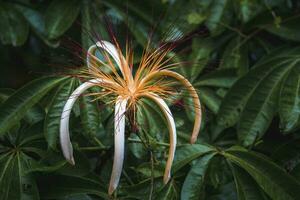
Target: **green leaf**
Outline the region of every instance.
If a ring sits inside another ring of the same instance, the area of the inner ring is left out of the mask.
[[[232,173],[229,165],[226,159],[218,154],[216,154],[209,164],[209,168],[207,169],[206,176],[206,182],[213,186],[215,188],[217,188],[232,181]]]
[[[100,36],[101,36],[101,39],[105,40],[109,40],[110,38],[108,32],[107,34],[107,29],[99,19],[101,19],[103,12],[103,16],[105,14],[101,4],[102,2],[101,2],[85,0],[82,1],[81,18],[82,24],[81,39],[81,43],[83,48],[87,50],[91,45],[95,44],[95,33]]]
[[[237,79],[237,74],[236,69],[230,68],[226,69],[224,69],[216,70],[210,73],[204,75],[199,78],[193,85],[196,86],[204,86],[219,87],[230,88],[234,83]]]
[[[97,181],[88,177],[83,177],[85,176],[79,177],[70,176],[56,175],[50,175],[48,176],[44,176],[42,177],[38,180],[41,184],[40,190],[41,196],[41,198],[46,199],[55,199],[70,196],[68,195],[85,194],[93,194],[104,199],[109,199],[109,198],[101,184]],[[44,184],[47,183],[49,184]]]
[[[158,200],[163,200],[178,199],[177,197],[178,197],[177,191],[175,183],[175,181],[171,180],[168,184],[164,186],[162,190],[158,193],[155,199]]]
[[[71,195],[66,197],[62,199],[57,199],[60,200],[93,200],[95,199],[86,194],[79,194],[77,195]]]
[[[300,123],[300,75],[299,77],[300,71],[300,66],[296,65],[288,74],[285,79],[284,82],[281,87],[279,102],[279,107],[280,125],[281,129],[286,133],[290,132],[294,130],[299,127]]]
[[[59,41],[55,40],[49,40],[47,37],[47,36],[45,28],[45,22],[44,15],[38,10],[36,10],[30,7],[22,5],[16,5],[16,10],[17,8],[19,12],[23,14],[24,17],[28,22],[34,33],[48,45],[55,48],[56,47],[58,47],[59,43]]]
[[[59,87],[51,100],[51,101],[44,123],[44,134],[49,148],[56,149],[59,132],[60,121],[63,109],[63,108],[65,104],[72,92],[74,87],[75,82],[75,78],[67,81]]]
[[[58,173],[63,175],[72,176],[84,176],[89,174],[92,170],[90,161],[87,156],[82,152],[76,150],[74,153],[75,166],[69,164],[64,165],[56,171]]]
[[[0,103],[6,102],[5,101],[6,99],[16,91],[14,89],[6,88],[1,88],[0,91]]]
[[[123,21],[134,36],[136,41],[142,46],[146,45],[148,40],[148,32],[147,27],[148,27],[150,26],[148,25],[153,23],[153,13],[149,15],[149,10],[153,10],[154,11],[152,8],[154,3],[156,2],[151,2],[151,4],[144,2],[143,3],[141,7],[141,1],[131,1],[127,3],[127,7],[122,6],[123,2],[119,0],[105,0],[101,2],[110,9],[111,7],[111,13],[109,13],[115,17],[117,19]],[[160,8],[158,5],[155,10],[156,13]],[[145,7],[150,7],[146,10]],[[127,13],[129,9],[131,12]]]
[[[181,190],[181,199],[184,200],[198,200],[200,196],[201,197],[203,198],[204,183],[205,175],[209,165],[209,163],[214,156],[215,152],[211,153],[209,153],[200,158],[196,160],[196,163],[192,166],[185,179]]]
[[[209,10],[209,12],[205,23],[209,30],[214,34],[218,33],[221,30],[217,30],[223,25],[221,24],[225,22],[223,22],[226,17],[224,17],[225,15],[226,9],[228,5],[229,1],[227,0],[220,1],[216,0],[213,0],[210,5]]]
[[[233,165],[232,168],[236,186],[237,190],[238,198],[240,200],[265,200],[265,198],[261,190],[257,184],[249,174],[239,167]]]
[[[148,152],[147,151],[147,150],[142,143],[133,142],[128,144],[128,148],[135,157],[139,159],[142,159],[146,157]],[[136,134],[132,134],[130,137],[130,139],[132,139],[139,140],[139,138]]]
[[[29,27],[27,22],[20,12],[18,12],[13,6],[13,5],[0,2],[0,25],[1,29],[0,34],[0,39],[3,44],[11,44],[14,46],[19,46],[25,43],[27,39],[29,31]]]
[[[255,0],[244,0],[239,2],[240,3],[239,8],[239,14],[241,19],[243,23],[246,23],[250,21],[255,17],[259,14],[265,11],[264,13],[266,13],[274,15],[273,7],[278,6],[278,7],[283,6],[285,6],[285,1],[283,0],[277,0],[267,1],[263,2]],[[272,16],[272,19],[276,17]],[[257,18],[261,20],[262,22],[261,18]]]
[[[79,13],[80,9],[80,2],[79,0],[71,1],[67,1],[53,0],[49,6],[46,11],[45,17],[46,25],[46,32],[49,38],[51,39],[55,39],[59,37],[67,31],[71,26],[77,17]]]
[[[291,172],[291,175],[296,179],[299,181],[300,181],[300,164],[298,163],[299,164],[295,166]]]
[[[240,141],[246,146],[252,145],[255,141],[260,138],[267,129],[273,118],[273,117],[277,110],[278,94],[281,81],[290,68],[296,64],[297,60],[279,66],[271,73],[258,83],[255,89],[251,94],[240,117],[240,120],[238,126],[238,136]]]
[[[197,78],[206,65],[209,60],[211,52],[212,52],[214,48],[213,43],[211,39],[199,39],[195,38],[194,40],[193,38],[192,48],[192,52],[187,60],[191,61],[191,65],[182,66],[179,68],[182,72],[182,74],[192,82]]]
[[[34,124],[38,122],[43,120],[45,116],[45,112],[43,108],[40,106],[38,105],[33,106],[31,109],[30,108],[24,117],[24,119],[27,123],[32,124]]]
[[[45,112],[44,111],[39,105],[36,105],[34,106],[28,110],[24,117],[24,119],[27,123],[31,124],[31,125],[36,123],[44,119]],[[2,88],[4,89],[0,89],[0,103],[6,102],[4,101],[16,91],[12,89]]]
[[[87,92],[83,93],[81,97],[79,98],[80,112],[81,123],[83,127],[84,132],[83,134],[88,138],[93,139],[96,135],[100,124],[99,110],[97,106],[97,101],[93,101],[93,99],[97,98],[94,96],[90,96],[89,97],[88,92],[92,90],[88,90]]]
[[[38,190],[34,181],[31,177],[24,174],[24,169],[27,167],[25,162],[28,162],[27,159],[31,159],[22,153],[13,154],[15,153],[11,153],[6,156],[1,154],[0,158],[1,162],[0,163],[0,196],[1,200],[9,200],[13,199],[16,200],[27,199],[38,200],[39,198]]]
[[[244,1],[240,1],[239,9],[241,20],[244,22],[242,23],[247,23],[247,22],[261,11],[263,10],[261,9],[266,7],[266,6],[259,3],[256,2],[258,1],[245,0]]]
[[[252,68],[248,73],[237,81],[235,83],[227,93],[221,104],[218,114],[217,119],[218,124],[226,128],[232,126],[239,120],[241,112],[243,111],[246,104],[250,97],[256,89],[265,79],[267,77],[278,68],[281,68],[286,64],[293,62],[292,55],[299,50],[297,49],[290,50],[284,49],[280,50],[282,51],[277,51],[273,53],[266,57]]]
[[[168,130],[165,128],[167,124],[165,119],[163,115],[160,111],[160,108],[155,104],[151,101],[147,99],[142,99],[137,109],[137,119],[138,127],[136,128],[140,128],[140,131],[143,131],[149,134],[153,137],[155,137],[159,134],[168,135],[162,133],[167,133]]]
[[[204,155],[210,152],[214,152],[216,150],[212,147],[204,144],[195,144],[191,145],[184,145],[180,147],[177,148],[175,156],[174,163],[172,168],[172,172],[174,173],[179,170],[183,167],[199,157]]]
[[[289,40],[298,41],[300,41],[300,30],[298,24],[299,20],[299,16],[291,18],[292,17],[290,16],[287,17],[292,19],[290,19],[286,20],[281,23],[272,23],[268,25],[264,25],[260,27],[264,28],[267,31],[282,38]]]
[[[213,113],[217,114],[221,103],[221,98],[211,89],[205,87],[201,87],[200,89],[199,87],[199,97],[203,105],[204,105],[210,109]]]
[[[234,200],[238,200],[235,191],[235,186],[233,182],[229,182],[224,184],[219,187],[218,188],[217,192],[215,192],[206,199],[208,200],[229,200],[227,199]]]
[[[120,191],[121,194],[125,194],[127,199],[141,199],[139,200],[148,199],[149,197],[149,196],[151,189],[151,179],[146,179],[136,184],[128,186],[120,187],[118,192]],[[154,179],[153,183],[153,187],[154,191],[158,191],[165,186],[170,186],[168,185],[163,185],[161,178],[157,178],[159,179]]]
[[[222,61],[220,65],[220,68],[233,68],[237,69],[239,75],[243,75],[247,73],[249,64],[248,53],[248,49],[247,45],[242,43],[243,42],[243,38],[239,36],[231,40],[227,46],[222,56]]]
[[[258,184],[272,199],[277,200],[295,200],[300,198],[299,189],[300,191],[300,183],[273,162],[266,157],[258,153],[248,151],[242,148],[235,147],[228,150],[223,155],[230,161],[236,164],[242,168],[249,173]]]
[[[39,156],[33,152],[40,144],[41,138],[38,130],[36,133],[32,127],[26,130],[22,130],[18,132],[11,132],[9,135],[0,137],[0,144],[2,144],[0,149],[0,200],[22,200],[26,199],[39,200],[39,194],[36,183],[31,174],[25,173],[34,166],[35,166],[36,162],[33,157],[29,157],[33,155],[35,158]],[[43,149],[38,149],[41,151]]]
[[[0,115],[0,135],[4,134],[17,123],[23,118],[27,111],[41,99],[47,92],[65,79],[66,78],[49,77],[45,77],[33,81],[27,84],[23,87],[17,91],[4,102],[0,107],[1,112]]]

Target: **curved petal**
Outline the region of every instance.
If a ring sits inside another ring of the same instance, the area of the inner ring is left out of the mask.
[[[132,79],[133,79],[132,76],[131,72],[126,64],[126,60],[119,50],[111,43],[107,41],[101,40],[97,42],[96,41],[96,45],[92,45],[88,50],[87,57],[87,65],[90,69],[91,60],[91,57],[95,58],[93,59],[98,59],[99,62],[102,62],[95,56],[95,52],[97,48],[101,48],[109,54],[113,58],[117,65],[120,69],[123,76],[124,77],[128,77]]]
[[[150,74],[143,79],[140,84],[144,84],[145,83],[152,78],[156,76],[168,76],[176,79],[182,83],[187,89],[190,95],[193,99],[193,101],[195,112],[195,117],[194,126],[192,134],[190,141],[192,144],[196,142],[200,129],[201,125],[202,113],[201,108],[201,104],[197,93],[195,89],[192,85],[186,78],[179,74],[175,72],[168,70],[163,70]]]
[[[65,157],[67,161],[74,165],[75,163],[73,156],[73,150],[72,145],[70,141],[69,128],[69,120],[71,111],[74,104],[78,97],[86,90],[91,87],[95,85],[95,84],[104,83],[103,80],[99,79],[94,79],[92,80],[84,83],[77,88],[71,95],[67,101],[63,109],[63,111],[61,116],[60,127],[60,142],[64,157]]]
[[[124,154],[124,146],[125,134],[124,136],[125,130],[125,116],[127,101],[127,99],[123,99],[120,97],[118,97],[116,103],[115,108],[114,125],[115,129],[114,134],[114,156],[113,167],[108,191],[109,195],[111,195],[117,187],[119,183],[120,178],[123,166]]]
[[[171,176],[170,171],[171,173],[171,168],[174,158],[176,145],[177,141],[176,134],[176,128],[175,124],[174,119],[171,112],[169,108],[163,99],[158,96],[154,94],[150,94],[146,95],[143,95],[154,101],[160,108],[163,112],[167,120],[169,131],[170,142],[169,153],[164,174],[164,183],[167,184]]]

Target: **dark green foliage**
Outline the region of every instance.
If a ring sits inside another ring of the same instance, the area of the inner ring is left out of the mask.
[[[66,1],[62,0],[38,1],[0,1],[0,71],[0,200],[33,200],[44,199],[73,200],[122,199],[193,200],[300,200],[300,144],[299,140],[300,122],[300,49],[299,2],[292,0],[242,0],[213,0],[209,1],[159,0],[148,1],[132,0],[86,0]],[[123,47],[127,39],[131,38],[134,55],[134,67],[138,65],[143,46],[153,30],[153,45],[160,45],[159,41],[177,42],[179,46],[168,55],[175,62],[183,62],[182,66],[173,69],[187,78],[197,90],[202,104],[203,116],[199,139],[194,145],[188,144],[194,121],[194,110],[191,98],[178,86],[179,94],[167,100],[176,121],[178,143],[170,181],[164,186],[162,178],[169,145],[167,127],[163,115],[153,103],[143,99],[136,116],[136,124],[127,123],[125,162],[119,187],[111,198],[107,194],[113,155],[113,106],[105,104],[107,99],[96,99],[86,93],[99,93],[99,88],[91,88],[79,97],[71,113],[70,130],[76,164],[72,166],[63,159],[58,138],[61,113],[67,99],[82,80],[72,75],[85,68],[85,52],[78,52],[80,46],[86,50],[99,39],[111,40],[110,30]],[[183,41],[178,41],[178,36],[185,36]]]

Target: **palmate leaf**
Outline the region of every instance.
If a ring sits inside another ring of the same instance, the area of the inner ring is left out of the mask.
[[[27,111],[34,105],[50,90],[54,87],[61,82],[65,80],[65,78],[51,77],[45,77],[33,81],[29,83],[17,91],[12,95],[1,105],[0,110],[1,110],[0,117],[0,136],[4,134],[24,117]]]
[[[258,138],[262,136],[270,123],[276,111],[280,85],[285,75],[290,70],[297,66],[297,58],[299,49],[276,51],[272,54],[271,54],[261,61],[243,77],[236,82],[229,91],[222,102],[217,118],[218,124],[225,128],[233,126],[237,122],[239,121],[238,132],[239,138],[242,143],[247,146],[252,144]]]
[[[234,147],[227,150],[224,155],[229,161],[234,163],[248,172],[257,183],[272,199],[277,200],[295,200],[300,198],[299,189],[300,191],[300,183],[281,168],[269,159],[261,154],[249,151],[243,148],[238,147]]]
[[[219,112],[217,118],[218,123],[226,128],[234,125],[238,121],[240,114],[244,107],[249,97],[253,92],[256,88],[258,83],[261,81],[270,73],[281,63],[287,63],[287,61],[281,58],[273,59],[271,57],[269,61],[267,57],[265,62],[261,62],[258,66],[251,70],[244,76],[237,81],[235,83],[228,92],[221,104]]]
[[[198,200],[200,196],[202,198],[203,198],[204,180],[206,172],[208,168],[210,162],[216,153],[212,152],[205,155],[197,159],[196,163],[192,166],[185,179],[181,190],[181,199],[184,200]]]
[[[39,148],[39,147],[44,145],[41,135],[41,128],[33,126],[31,128],[24,130],[23,129],[18,132],[11,131],[9,135],[7,135],[0,137],[0,143],[2,144],[0,150],[0,199],[7,200],[12,200],[10,199],[19,200],[28,199],[39,200],[39,194],[36,183],[32,175],[26,172],[37,164],[36,158],[38,158],[40,154],[44,154],[44,150]]]
[[[10,153],[0,155],[0,200],[9,200],[13,199],[17,200],[26,199],[38,200],[39,196],[35,181],[28,175],[24,174],[24,172],[27,168],[28,162],[32,159],[21,152],[17,153],[10,152]]]
[[[277,103],[279,88],[282,79],[289,69],[294,66],[295,62],[279,65],[276,70],[269,75],[263,80],[259,83],[249,98],[242,113],[238,126],[238,136],[243,145],[248,146],[254,143],[256,139],[260,138],[267,129],[272,120],[273,117],[277,110]]]

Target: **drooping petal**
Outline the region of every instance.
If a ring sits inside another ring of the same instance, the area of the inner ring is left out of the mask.
[[[182,83],[187,89],[189,93],[193,100],[194,107],[195,113],[195,117],[194,126],[192,134],[190,141],[192,144],[196,142],[200,130],[202,117],[201,105],[200,100],[197,93],[195,89],[192,85],[186,78],[179,74],[175,72],[168,70],[162,70],[154,73],[150,74],[143,79],[141,83],[145,83],[146,81],[150,80],[154,77],[159,76],[168,76],[176,79]]]
[[[95,55],[95,51],[99,48],[103,49],[105,51],[113,58],[117,65],[119,67],[124,78],[126,77],[132,80],[133,80],[131,72],[129,69],[128,65],[127,65],[125,57],[121,54],[121,51],[118,51],[116,47],[111,43],[107,41],[101,40],[97,42],[96,41],[96,45],[92,45],[88,50],[87,57],[87,65],[90,69],[91,61],[91,57],[93,57],[93,59],[97,59],[97,61],[100,62],[100,63],[104,61],[100,61]]]
[[[95,85],[95,84],[104,83],[104,81],[99,79],[93,79],[80,85],[71,95],[67,101],[63,109],[62,116],[61,114],[60,129],[60,142],[64,157],[65,157],[67,161],[74,165],[75,163],[73,155],[73,150],[72,145],[70,141],[69,126],[69,120],[71,111],[74,104],[78,97],[86,90],[91,87]]]
[[[116,103],[115,108],[114,129],[114,155],[113,166],[109,187],[109,192],[108,190],[109,195],[111,195],[117,187],[119,183],[120,178],[123,166],[124,154],[124,146],[125,134],[124,136],[125,130],[125,116],[127,101],[127,99],[123,99],[120,97],[118,97]]]
[[[163,112],[168,124],[169,132],[170,143],[168,159],[167,161],[165,170],[164,175],[164,183],[167,184],[171,176],[171,168],[174,158],[176,145],[177,141],[176,132],[176,128],[175,124],[174,119],[170,110],[164,100],[157,95],[153,94],[147,94],[149,95],[144,95],[144,96],[149,98],[155,102],[160,108]]]

